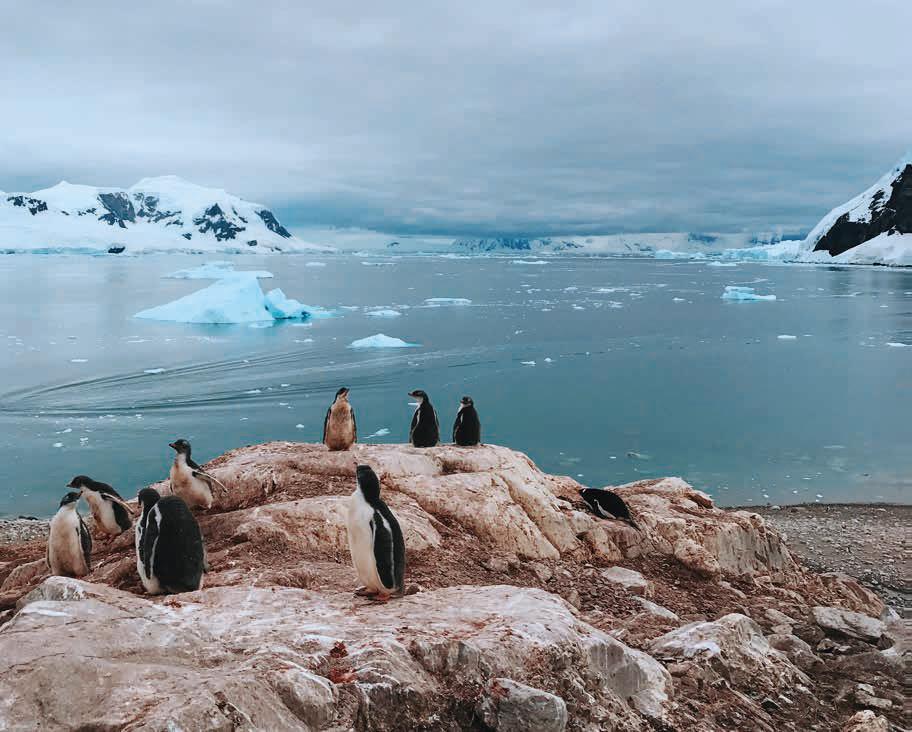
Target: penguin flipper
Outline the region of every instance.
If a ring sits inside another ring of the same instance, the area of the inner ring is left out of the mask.
[[[373,534],[373,548],[378,577],[385,588],[391,591],[396,589],[394,548],[392,528],[385,516],[375,509],[374,516],[371,522]]]
[[[328,428],[332,407],[327,410],[324,422],[323,435],[323,440],[324,444],[326,443]]]
[[[462,411],[457,414],[453,427],[452,436],[452,440],[455,444],[457,441],[457,432],[462,422],[463,418]]]
[[[352,407],[350,411],[351,415],[353,432],[353,441],[357,443],[357,425],[355,416],[355,412]],[[324,430],[325,432],[325,427]]]
[[[229,492],[226,486],[223,484],[216,478],[210,474],[200,469],[197,469],[192,472],[193,477],[197,478],[208,484],[211,491],[216,486],[221,489],[222,492],[226,494]]]

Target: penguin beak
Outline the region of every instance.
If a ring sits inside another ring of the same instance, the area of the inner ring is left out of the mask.
[[[177,450],[176,444],[174,443],[169,443],[169,447],[175,450]]]

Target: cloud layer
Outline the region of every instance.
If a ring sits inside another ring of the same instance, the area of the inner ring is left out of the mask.
[[[0,41],[4,94],[0,189],[34,189],[61,180],[125,186],[144,176],[171,173],[271,204],[294,225],[354,226],[406,233],[488,234],[607,233],[621,231],[808,229],[825,211],[866,187],[912,144],[912,74],[908,73],[908,30],[912,25],[912,4],[808,1],[583,3],[495,2],[353,3],[235,2],[162,0],[148,6],[118,3],[18,3],[5,9]]]

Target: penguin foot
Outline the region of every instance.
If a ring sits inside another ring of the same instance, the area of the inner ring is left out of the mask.
[[[354,596],[367,597],[373,597],[379,593],[366,587],[360,587],[354,591]]]
[[[391,596],[390,594],[382,593],[378,593],[368,596],[368,599],[374,602],[381,603],[385,603],[390,600]]]

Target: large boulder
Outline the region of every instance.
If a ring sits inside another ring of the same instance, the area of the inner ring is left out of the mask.
[[[863,614],[836,607],[815,606],[812,610],[815,622],[827,632],[858,639],[871,643],[876,643],[883,635],[886,627],[883,621]]]
[[[556,730],[567,713],[602,728],[639,728],[646,716],[662,716],[671,692],[671,678],[658,662],[582,622],[561,599],[539,590],[503,586],[455,587],[413,595],[385,605],[375,605],[347,594],[324,594],[288,588],[219,587],[156,601],[79,580],[52,577],[23,600],[20,611],[0,632],[0,656],[16,675],[0,675],[0,729],[75,727],[217,728],[235,725],[263,729],[359,728],[384,730],[431,726],[442,714],[470,720],[478,711],[499,720],[502,729],[514,729],[507,720],[547,718]],[[509,695],[492,700],[492,679],[512,679]]]

